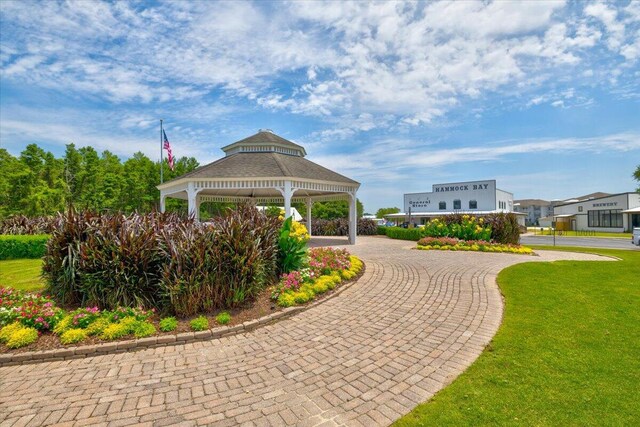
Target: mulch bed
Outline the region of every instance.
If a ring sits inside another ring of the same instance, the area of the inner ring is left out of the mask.
[[[231,320],[226,326],[233,326],[284,310],[270,299],[271,292],[268,287],[254,300],[236,309],[220,310],[205,314],[209,321],[210,329],[220,327],[214,319],[221,311],[227,311],[231,316]],[[103,340],[95,336],[91,336],[79,343],[64,345],[60,342],[58,336],[49,331],[40,335],[36,342],[27,346],[15,349],[10,349],[4,345],[0,345],[0,354],[50,350],[107,343],[116,342],[120,340],[109,341]],[[199,316],[178,319],[178,326],[176,330],[169,332],[160,331],[158,325],[160,317],[155,315],[149,319],[157,329],[155,336],[173,335],[184,332],[193,332],[188,322]],[[343,281],[333,290],[328,291],[302,306],[327,298],[346,284],[358,280],[364,273],[365,265],[353,279]],[[119,341],[130,340],[132,336],[128,336]]]

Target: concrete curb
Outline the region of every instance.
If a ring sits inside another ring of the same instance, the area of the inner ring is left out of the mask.
[[[319,305],[335,297],[356,283],[364,273],[366,267],[363,262],[363,267],[356,278],[336,288],[334,292],[326,296],[305,305],[289,307],[277,312],[233,326],[224,326],[197,332],[185,332],[174,335],[166,335],[122,341],[117,341],[98,344],[55,349],[53,350],[0,354],[0,367],[26,364],[30,364],[83,358],[108,354],[142,350],[152,348],[186,344],[192,342],[213,339],[218,339],[229,336],[243,334],[261,328],[274,322],[289,318],[298,313]]]

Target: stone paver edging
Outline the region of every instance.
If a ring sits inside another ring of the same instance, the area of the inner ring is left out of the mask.
[[[366,269],[366,265],[363,265],[361,272],[353,279],[341,284],[331,292],[307,304],[298,306],[288,307],[268,315],[232,326],[223,326],[195,332],[185,332],[172,335],[163,335],[137,339],[110,342],[91,345],[67,347],[50,350],[0,354],[0,367],[24,364],[76,359],[104,354],[128,352],[163,346],[184,344],[196,341],[214,339],[245,333],[274,322],[285,319],[305,310],[315,307],[336,296],[353,285]]]
[[[496,279],[500,270],[517,263],[561,260],[607,260],[602,257],[577,253],[541,252],[539,257],[469,252],[412,251],[413,242],[361,237],[358,244],[348,249],[367,263],[362,277],[335,297],[288,318],[262,326],[251,332],[136,351],[91,356],[79,359],[0,367],[0,426],[67,424],[99,426],[138,425],[285,426],[289,425],[330,426],[381,426],[389,424],[432,396],[452,381],[478,357],[497,331],[502,317],[503,303]]]

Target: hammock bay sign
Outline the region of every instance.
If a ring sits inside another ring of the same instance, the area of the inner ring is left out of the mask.
[[[463,191],[469,191],[488,190],[490,183],[483,183],[479,183],[471,184],[461,184],[439,185],[433,185],[433,192],[438,193],[438,192]]]
[[[433,212],[443,213],[461,211],[465,212],[482,211],[511,211],[513,206],[513,194],[497,189],[495,180],[485,180],[481,181],[475,181],[454,183],[434,184],[431,192],[415,193],[404,194],[404,212],[412,212],[417,213],[422,212],[426,213]]]

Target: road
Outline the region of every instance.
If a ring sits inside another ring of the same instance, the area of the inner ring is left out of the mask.
[[[556,246],[575,246],[599,248],[619,249],[640,250],[640,247],[631,244],[631,239],[591,237],[574,237],[556,236]],[[521,244],[526,245],[553,245],[553,236],[525,235],[521,237]]]

